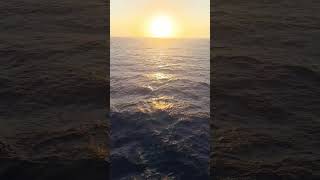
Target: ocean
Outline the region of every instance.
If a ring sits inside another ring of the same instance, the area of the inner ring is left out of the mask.
[[[209,143],[210,129],[209,125],[210,113],[210,39],[164,39],[142,38],[111,38],[110,54],[111,58],[110,72],[111,132],[111,167],[112,179],[200,179],[208,177],[210,147]]]

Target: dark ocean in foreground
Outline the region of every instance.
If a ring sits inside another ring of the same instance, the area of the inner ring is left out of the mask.
[[[203,179],[208,178],[209,146],[210,82],[210,48],[210,41],[206,39],[149,39],[111,38],[111,94],[111,145],[112,179],[190,179]]]

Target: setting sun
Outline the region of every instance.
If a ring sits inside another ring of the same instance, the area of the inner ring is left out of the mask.
[[[164,38],[173,36],[173,23],[170,17],[166,16],[156,16],[158,17],[154,17],[151,21],[149,29],[150,33],[151,37]]]
[[[110,11],[110,33],[111,37],[121,37],[144,38],[176,39],[187,38],[204,38],[209,39],[210,35],[210,0],[204,0],[191,1],[181,0],[134,0],[111,0]]]

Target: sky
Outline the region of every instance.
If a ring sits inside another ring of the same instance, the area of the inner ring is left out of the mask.
[[[153,35],[150,32],[150,26],[157,17],[169,17],[172,31],[170,36],[176,38],[210,38],[210,0],[111,0],[110,14],[111,28],[111,37],[149,37]]]

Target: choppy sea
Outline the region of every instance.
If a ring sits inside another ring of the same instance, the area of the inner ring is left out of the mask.
[[[208,178],[209,146],[210,90],[210,39],[176,39],[128,38],[111,38],[111,68],[110,72],[111,98],[111,167],[112,179],[201,179]]]

